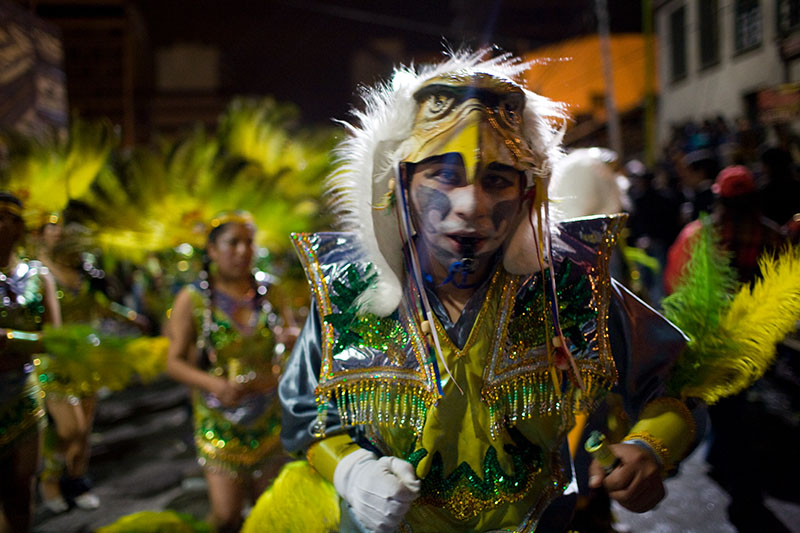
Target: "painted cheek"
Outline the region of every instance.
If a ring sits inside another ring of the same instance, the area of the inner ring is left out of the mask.
[[[425,228],[428,232],[435,233],[437,224],[443,220],[439,212],[433,211],[427,211],[423,217]]]
[[[450,212],[452,208],[450,201],[444,193],[433,188],[424,186],[420,186],[416,194],[417,205],[419,206],[420,219],[428,226],[435,225],[445,218]]]
[[[496,232],[500,232],[501,230],[505,230],[511,219],[516,215],[519,205],[519,199],[512,199],[514,200],[509,200],[497,202],[493,207],[491,217],[494,228]]]

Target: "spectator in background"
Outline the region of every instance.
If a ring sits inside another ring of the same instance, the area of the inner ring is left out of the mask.
[[[718,230],[723,248],[730,252],[732,264],[742,282],[751,282],[758,273],[758,258],[762,253],[775,249],[785,240],[777,224],[763,216],[758,201],[758,192],[753,174],[743,165],[728,166],[720,172],[712,188],[715,197],[714,208],[709,221]],[[667,294],[671,293],[679,283],[683,269],[691,254],[691,247],[701,228],[702,220],[695,220],[683,228],[668,252],[664,283]]]
[[[773,124],[768,136],[770,140],[769,145],[778,147],[786,151],[789,155],[794,166],[800,165],[800,136],[792,128],[790,124],[778,122]]]
[[[697,219],[700,213],[710,211],[714,198],[711,188],[714,179],[719,171],[719,162],[711,150],[704,148],[686,154],[677,169],[680,179],[681,190],[685,199],[684,203],[681,207],[681,217],[684,224]]]
[[[731,495],[731,503],[728,508],[729,519],[740,532],[759,531],[781,532],[788,531],[764,505],[764,488],[775,482],[767,482],[766,478],[777,471],[770,457],[782,449],[798,439],[786,438],[786,425],[766,411],[760,400],[752,401],[751,396],[759,396],[759,391],[769,387],[773,395],[777,390],[772,384],[775,374],[771,371],[750,390],[721,400],[709,408],[712,430],[712,437],[707,459],[711,468],[710,475]],[[712,188],[716,198],[713,212],[706,223],[713,225],[720,237],[722,247],[731,254],[731,264],[742,283],[750,283],[759,275],[758,258],[763,254],[777,249],[785,240],[777,225],[762,215],[754,176],[745,166],[728,166],[721,171]],[[665,288],[669,294],[678,285],[684,265],[688,262],[693,241],[699,234],[703,221],[696,220],[685,227],[669,251],[667,269],[665,273]],[[759,427],[759,432],[743,431],[742,427]],[[788,463],[780,467],[787,473]]]
[[[642,163],[636,160],[626,163],[625,170],[630,182],[629,197],[632,208],[628,226],[631,232],[629,244],[644,250],[648,255],[655,258],[662,269],[666,263],[667,249],[674,241],[680,230],[679,215],[681,203],[677,193],[667,186],[665,171],[660,169],[658,175],[648,171]],[[646,289],[650,302],[657,303],[663,295],[660,272],[656,273],[648,269],[643,269],[643,278],[642,282]]]
[[[763,138],[763,133],[760,127],[755,127],[747,117],[741,117],[736,120],[736,128],[735,137],[737,148],[734,157],[734,163],[742,165],[750,165],[755,164],[758,160],[758,150]]]
[[[713,141],[717,155],[721,163],[726,166],[733,164],[733,158],[736,147],[735,138],[724,116],[718,115],[711,123]]]

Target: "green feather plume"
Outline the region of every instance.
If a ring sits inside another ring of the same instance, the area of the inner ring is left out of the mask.
[[[683,397],[698,397],[711,404],[724,397],[738,393],[760,378],[774,361],[776,344],[792,329],[800,318],[800,248],[787,248],[778,257],[764,256],[760,261],[762,277],[752,285],[741,286],[736,280],[736,275],[710,223],[705,220],[693,246],[692,254],[679,287],[662,302],[664,314],[689,337],[689,343],[673,370],[669,386],[671,393]]]

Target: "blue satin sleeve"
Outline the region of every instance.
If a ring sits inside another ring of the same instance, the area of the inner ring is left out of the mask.
[[[612,279],[612,294],[609,312],[609,333],[611,348],[617,369],[619,378],[614,391],[620,393],[625,400],[626,410],[635,420],[643,407],[652,400],[666,393],[666,387],[671,370],[688,341],[681,331],[619,283]]]
[[[655,310],[643,302],[620,283],[612,279],[612,295],[609,313],[609,333],[611,348],[619,376],[617,385],[611,390],[622,397],[624,409],[631,420],[637,420],[642,410],[650,401],[667,394],[667,386],[672,370],[682,353],[688,340],[680,330]],[[704,436],[707,423],[707,407],[702,401],[690,398],[685,402],[691,413],[696,425],[695,439],[689,449],[694,449]]]
[[[312,305],[308,318],[297,340],[281,377],[278,390],[282,411],[281,441],[285,449],[291,454],[300,455],[318,438],[314,436],[313,428],[317,418],[317,409],[315,392],[321,365],[321,330],[319,317],[316,306]],[[326,435],[335,434],[342,429],[338,412],[334,404],[330,402],[327,410],[326,427]]]

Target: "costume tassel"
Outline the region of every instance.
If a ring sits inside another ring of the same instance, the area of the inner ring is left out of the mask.
[[[419,293],[423,309],[423,313],[429,325],[430,336],[433,341],[436,353],[451,380],[462,395],[464,394],[463,390],[456,381],[447,364],[442,351],[434,323],[433,313],[425,289],[418,256],[411,232],[411,227],[406,195],[400,179],[396,179],[396,196],[400,199],[398,213],[399,220],[404,239],[408,243],[411,266],[411,272]],[[432,360],[438,392],[440,396],[443,394],[436,356]]]

